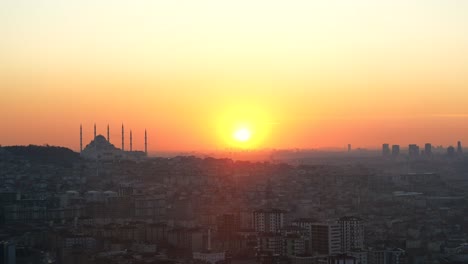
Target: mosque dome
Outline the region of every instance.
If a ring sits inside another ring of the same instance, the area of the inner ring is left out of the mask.
[[[97,135],[94,140],[91,141],[85,148],[82,152],[82,156],[86,158],[96,159],[96,158],[100,159],[105,158],[105,159],[113,157],[114,155],[119,153],[121,150],[117,148],[107,140],[104,136],[100,135]]]

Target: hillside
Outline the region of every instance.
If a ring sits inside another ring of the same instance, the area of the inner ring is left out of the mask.
[[[0,152],[4,158],[11,157],[19,158],[23,159],[28,160],[35,163],[52,164],[58,165],[69,166],[78,161],[80,157],[79,153],[74,152],[70,149],[64,147],[48,146],[44,146],[30,145],[28,146],[9,146],[1,147]]]

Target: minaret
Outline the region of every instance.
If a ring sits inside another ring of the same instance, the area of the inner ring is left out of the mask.
[[[82,124],[80,124],[80,154],[81,154],[83,149],[82,146]]]
[[[130,152],[132,152],[132,130],[130,130]]]
[[[110,130],[109,125],[108,123],[107,130],[107,141],[110,142]]]
[[[122,123],[122,151],[124,151],[124,126]]]
[[[94,141],[96,138],[96,124],[94,124]]]
[[[145,128],[145,154],[148,155],[147,150],[147,132]]]

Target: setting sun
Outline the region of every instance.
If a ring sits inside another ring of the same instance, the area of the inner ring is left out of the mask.
[[[237,149],[257,149],[265,147],[266,142],[271,138],[272,125],[276,122],[270,118],[273,113],[269,107],[264,105],[260,105],[255,103],[242,102],[229,106],[225,106],[225,110],[220,113],[216,126],[217,125],[218,136],[220,146]]]
[[[246,128],[241,128],[243,129],[236,130],[233,135],[234,137],[237,141],[244,142],[248,141],[251,137],[251,131]]]

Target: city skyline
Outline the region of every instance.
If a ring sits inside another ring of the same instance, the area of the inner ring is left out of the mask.
[[[285,1],[226,1],[176,2],[140,1],[131,4],[125,1],[68,3],[24,1],[1,1],[0,6],[0,29],[2,36],[0,59],[2,95],[0,101],[1,122],[0,145],[47,144],[65,146],[78,151],[77,124],[83,123],[85,143],[92,137],[91,127],[94,123],[101,124],[97,130],[105,136],[105,124],[116,130],[124,122],[139,136],[147,127],[150,140],[149,151],[200,151],[231,148],[264,149],[315,148],[342,147],[350,143],[355,147],[378,148],[384,142],[397,142],[401,145],[432,143],[436,145],[452,145],[457,141],[468,142],[468,109],[465,105],[468,52],[467,17],[468,3],[459,1],[385,1],[377,3],[367,0],[349,2],[336,0],[324,2],[298,1],[293,4]],[[234,140],[233,133],[248,126],[249,141]],[[134,148],[143,149],[143,141],[137,138]]]
[[[133,148],[133,151],[143,151],[146,153],[168,153],[180,151],[220,151],[245,150],[250,151],[261,150],[292,150],[330,150],[347,152],[357,150],[362,150],[379,151],[388,146],[390,152],[392,147],[398,146],[402,150],[408,150],[412,145],[420,147],[429,146],[435,149],[439,149],[441,148],[445,151],[447,147],[456,147],[459,143],[461,149],[461,141],[457,140],[450,142],[447,144],[435,144],[431,142],[419,143],[411,142],[407,144],[401,144],[401,142],[391,142],[385,141],[379,145],[365,146],[353,145],[351,142],[342,146],[329,146],[313,147],[297,148],[293,147],[279,148],[269,147],[251,148],[240,146],[225,146],[224,148],[191,150],[184,149],[178,150],[174,150],[154,149],[148,148],[149,144],[147,142],[147,129],[143,128],[143,134],[137,136],[135,141],[132,136],[132,130],[130,127],[128,130],[124,129],[124,124],[122,123],[117,132],[112,131],[109,124],[104,127],[105,131],[101,131],[97,128],[98,126],[94,123],[91,127],[93,129],[84,129],[81,123],[79,127],[78,141],[77,148],[71,147],[63,144],[62,147],[66,147],[78,152],[80,152],[96,138],[96,136],[101,136],[118,149],[123,149],[126,151],[132,151],[132,145],[136,142],[136,147]],[[241,130],[239,131],[234,131],[233,140],[240,140],[235,137],[239,137],[238,132],[246,132]],[[22,145],[50,145],[50,143],[39,144],[28,143]],[[50,146],[61,146],[59,145],[52,145]],[[22,146],[20,143],[18,146]]]

